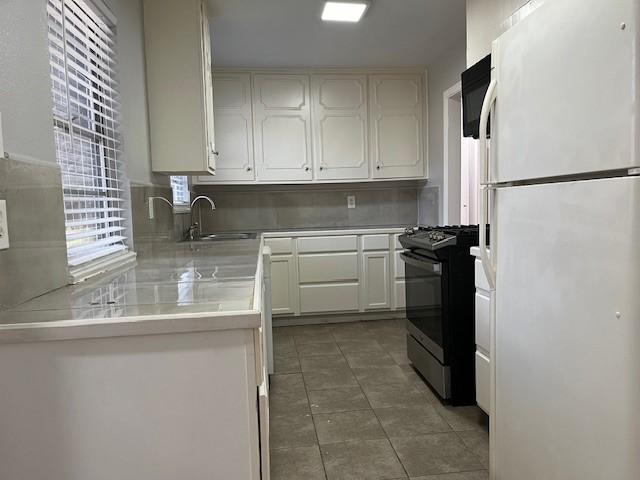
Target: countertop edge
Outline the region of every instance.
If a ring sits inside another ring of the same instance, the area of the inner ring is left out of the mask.
[[[251,309],[219,312],[176,313],[141,315],[95,319],[66,320],[43,322],[0,324],[0,345],[49,341],[102,338],[128,336],[136,336],[246,329],[256,329],[262,326],[262,291],[264,236],[261,235],[256,261],[256,272],[254,278],[254,290],[252,296]]]
[[[261,310],[246,310],[217,313],[209,313],[173,314],[169,315],[163,314],[128,317],[85,320],[71,320],[42,323],[29,323],[0,325],[0,344],[24,343],[61,340],[101,338],[110,337],[165,334],[244,329],[254,329],[261,326]]]
[[[404,232],[404,227],[365,227],[357,228],[347,227],[343,228],[337,227],[338,228],[327,230],[317,230],[312,229],[306,230],[276,231],[265,231],[262,236],[265,238],[299,237],[318,236],[354,235],[383,234],[392,234]]]

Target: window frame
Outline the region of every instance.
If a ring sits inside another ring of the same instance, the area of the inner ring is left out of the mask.
[[[172,175],[168,178],[170,179],[170,185],[172,192],[172,201],[174,213],[189,213],[191,209],[190,203],[191,199],[189,177],[182,175]],[[187,198],[183,202],[176,198],[179,196],[179,189],[184,189]],[[178,182],[183,182],[182,185],[174,185]]]
[[[136,254],[130,250],[132,243],[130,223],[131,208],[128,178],[126,174],[122,144],[120,96],[118,83],[117,20],[102,0],[46,0],[51,88],[53,103],[52,114],[57,163],[61,166],[65,220],[69,282],[74,283],[134,261]]]

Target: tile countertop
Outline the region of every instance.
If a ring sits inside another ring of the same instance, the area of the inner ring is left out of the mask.
[[[238,328],[257,328],[260,324],[260,285],[262,273],[261,236],[255,239],[189,243],[145,242],[136,244],[137,264],[88,281],[56,290],[0,313],[0,343],[5,343],[161,333],[170,333]]]
[[[330,227],[280,230],[271,230],[263,232],[264,238],[294,237],[313,236],[357,235],[381,234],[396,233],[402,233],[409,225],[382,225],[378,226],[356,227]]]

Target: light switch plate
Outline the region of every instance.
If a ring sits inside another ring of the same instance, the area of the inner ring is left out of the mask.
[[[0,200],[0,250],[9,248],[9,238],[7,217],[7,213],[6,200]]]
[[[347,198],[347,205],[349,209],[353,209],[356,208],[356,199],[355,195],[348,195]]]

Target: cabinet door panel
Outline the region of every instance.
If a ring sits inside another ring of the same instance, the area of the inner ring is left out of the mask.
[[[211,171],[215,172],[217,167],[217,156],[215,132],[214,105],[214,90],[212,72],[212,55],[211,46],[210,29],[206,5],[203,1],[201,5],[202,39],[203,63],[203,79],[205,118],[206,130],[207,160],[208,166]]]
[[[254,78],[253,107],[254,115],[254,141],[257,175],[258,181],[289,181],[312,180],[309,78],[304,75],[272,75],[256,74]]]
[[[406,308],[406,284],[404,279],[402,280],[395,280],[395,289],[394,293],[395,299],[395,303],[394,307],[397,309],[402,309]]]
[[[271,278],[272,300],[272,314],[292,314],[296,312],[297,308],[297,281],[295,273],[295,268],[293,256],[289,255],[284,256],[271,256]]]
[[[368,153],[368,132],[366,90],[366,77],[362,75],[313,75],[312,80],[312,93],[314,105],[314,120],[313,124],[315,153],[315,175],[318,180],[345,179],[365,179],[369,177]]]
[[[254,181],[253,131],[251,107],[251,87],[249,74],[240,74],[227,73],[214,75],[214,88],[215,92],[214,107],[216,148],[218,152],[215,176],[201,176],[196,178],[196,183],[214,183],[234,181]]]
[[[423,106],[422,83],[420,75],[372,75],[370,79],[371,129],[371,143],[373,178],[387,178],[420,177],[424,176],[423,146],[423,122],[422,118]]]
[[[364,306],[365,310],[386,308],[390,308],[389,267],[389,252],[377,252],[375,253],[364,253],[363,257],[364,259]]]

